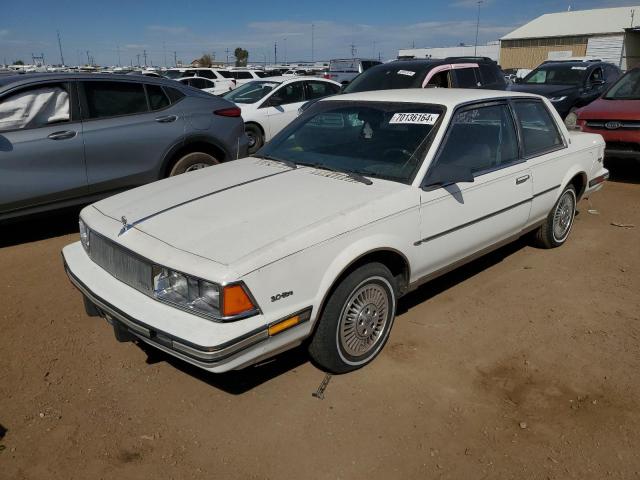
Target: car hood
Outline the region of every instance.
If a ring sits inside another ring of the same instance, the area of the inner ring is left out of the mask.
[[[391,214],[389,195],[410,190],[409,186],[389,181],[374,179],[370,186],[357,182],[342,174],[305,167],[291,169],[279,163],[250,157],[153,183],[98,202],[93,206],[104,215],[127,224],[120,236],[126,236],[129,229],[136,229],[176,248],[227,266],[249,260],[255,268]]]
[[[543,84],[539,85],[519,84],[509,85],[508,90],[511,91],[536,94],[548,97],[553,97],[570,95],[576,93],[578,89],[578,86],[555,85],[547,85]]]
[[[579,118],[585,120],[640,120],[640,100],[608,100],[600,98],[579,110]]]

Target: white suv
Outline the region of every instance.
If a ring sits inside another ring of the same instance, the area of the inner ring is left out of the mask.
[[[235,88],[236,84],[232,79],[223,74],[224,70],[201,67],[199,68],[176,68],[170,69],[165,72],[164,76],[169,79],[178,80],[182,78],[198,77],[207,79],[214,83],[214,87],[209,86],[205,87],[200,86],[195,88],[206,89],[212,88],[217,91],[216,94],[223,93],[232,89]]]

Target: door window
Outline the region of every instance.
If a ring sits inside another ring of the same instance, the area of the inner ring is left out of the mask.
[[[433,75],[429,80],[425,88],[451,88],[451,83],[450,70],[444,70]]]
[[[514,103],[514,109],[517,115],[522,134],[525,157],[539,155],[558,148],[563,145],[562,139],[555,123],[549,112],[542,102],[536,101],[519,101]]]
[[[162,109],[167,107],[170,105],[170,101],[160,85],[155,85],[147,84],[146,88],[150,106],[153,111]]]
[[[139,83],[104,81],[90,81],[84,83],[84,87],[88,110],[87,117],[93,119],[147,112],[148,110],[147,101],[144,89],[143,84]]]
[[[303,82],[298,81],[287,85],[277,90],[274,94],[274,100],[277,100],[271,105],[284,105],[294,103],[303,102],[304,100]]]
[[[209,81],[203,78],[194,77],[189,80],[189,85],[195,88],[201,89],[210,88],[211,88]]]
[[[54,84],[50,85],[42,85],[15,93],[6,97],[0,101],[0,131],[5,131],[30,128],[37,128],[70,121],[70,102],[66,84]]]
[[[247,79],[251,79],[253,78],[250,72],[234,72],[235,74],[235,78],[238,79],[242,80]]]
[[[604,76],[602,68],[598,67],[591,73],[587,82],[588,83],[593,85],[594,83],[598,83],[604,81]]]
[[[482,79],[483,85],[490,84],[498,83],[498,79],[496,76],[495,71],[493,67],[487,64],[480,64],[479,67]]]
[[[456,82],[458,88],[478,88],[478,80],[476,76],[476,68],[461,68],[459,69],[455,69]]]
[[[216,78],[214,72],[209,70],[200,70],[199,72],[199,76],[205,78],[212,79]]]
[[[443,147],[437,158],[435,166],[444,165],[468,169],[474,174],[503,167],[519,160],[517,137],[515,127],[511,113],[507,105],[494,105],[490,106],[467,108],[456,113],[453,118]]]
[[[327,82],[313,81],[307,82],[307,100],[315,99],[338,93],[340,88],[336,85]]]

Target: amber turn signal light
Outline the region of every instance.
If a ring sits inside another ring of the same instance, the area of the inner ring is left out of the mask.
[[[225,286],[223,290],[222,305],[222,313],[224,317],[235,316],[255,309],[255,306],[242,285],[235,285]]]

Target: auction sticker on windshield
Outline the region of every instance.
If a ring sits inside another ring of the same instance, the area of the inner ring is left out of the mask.
[[[430,125],[434,125],[440,115],[438,114],[412,113],[397,113],[390,119],[389,124],[415,124]]]

